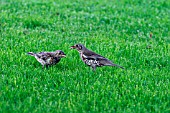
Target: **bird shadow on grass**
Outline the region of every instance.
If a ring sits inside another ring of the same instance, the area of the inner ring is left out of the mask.
[[[43,68],[41,69],[44,70],[56,70],[63,71],[64,70],[65,71],[67,67],[68,66],[65,66],[61,64],[57,64],[57,65],[46,66]]]
[[[44,66],[44,68],[41,64],[35,63],[33,63],[31,64],[27,67],[36,69],[41,70],[39,69],[46,71],[44,70],[49,70],[54,69],[63,70],[64,69],[65,70],[67,66],[64,66],[61,64],[52,65],[48,66]]]
[[[101,67],[103,68],[98,68],[94,71],[92,72],[96,75],[105,76],[105,75],[109,75],[113,76],[117,74],[118,73],[126,73],[127,70],[126,69],[122,69],[114,67]]]

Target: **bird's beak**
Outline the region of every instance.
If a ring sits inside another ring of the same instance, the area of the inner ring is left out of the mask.
[[[77,48],[74,46],[69,47],[72,49],[73,49]]]
[[[65,57],[66,57],[66,54],[64,54],[60,56]]]

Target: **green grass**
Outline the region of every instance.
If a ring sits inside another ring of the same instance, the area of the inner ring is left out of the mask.
[[[86,0],[75,0],[71,1],[67,0],[1,0],[0,3],[0,112],[4,113],[9,112],[13,113],[24,112],[40,112],[44,113],[51,112],[92,112],[111,113],[115,112],[122,113],[126,113],[130,112],[137,113],[144,113],[148,112],[161,113],[166,113],[170,112],[170,49],[170,1],[168,0],[109,0]],[[104,56],[118,64],[125,67],[126,71],[113,67],[109,67],[97,68],[95,73],[80,60],[78,52],[74,50],[70,50],[70,46],[78,43],[82,43],[88,48]],[[60,63],[47,69],[43,70],[40,64],[32,57],[25,54],[28,52],[53,51],[61,48],[67,55],[67,58],[63,58]]]

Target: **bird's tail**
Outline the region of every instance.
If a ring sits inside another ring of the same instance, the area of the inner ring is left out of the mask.
[[[35,56],[35,53],[31,52],[29,52],[26,54],[33,56]]]
[[[111,66],[115,66],[121,68],[121,69],[125,69],[125,68],[121,66],[116,64],[112,64]]]

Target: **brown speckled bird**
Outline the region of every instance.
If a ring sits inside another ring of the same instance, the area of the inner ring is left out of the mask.
[[[57,50],[53,52],[40,52],[38,53],[28,52],[29,55],[34,56],[37,60],[37,61],[41,63],[42,67],[43,69],[45,65],[47,68],[49,66],[57,64],[61,59],[62,58],[66,56],[66,55],[63,51],[59,50]]]
[[[96,67],[107,66],[115,66],[123,69],[125,68],[121,66],[116,64],[113,64],[112,61],[111,61],[104,57],[100,55],[95,53],[95,52],[88,50],[84,45],[80,44],[75,44],[77,45],[71,46],[71,49],[77,49],[83,62],[87,65],[93,68],[94,72],[96,69]]]

